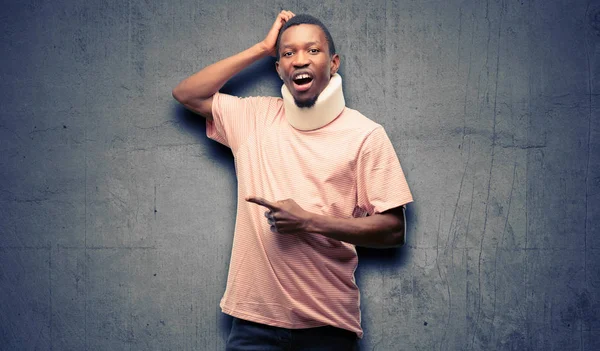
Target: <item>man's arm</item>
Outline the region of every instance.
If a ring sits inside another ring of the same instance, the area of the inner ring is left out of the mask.
[[[259,43],[237,54],[210,65],[179,83],[172,91],[173,97],[187,108],[196,113],[208,119],[212,119],[212,102],[214,94],[231,78],[245,68],[256,61],[269,55],[274,55],[275,51],[276,42],[279,31],[285,22],[295,15],[291,12],[286,10],[280,12],[265,39]]]
[[[405,245],[405,222],[404,207],[400,206],[381,213],[366,217],[354,218],[339,218],[311,213],[307,222],[307,232],[323,235],[338,240],[365,247],[382,248],[399,247]]]
[[[317,234],[356,245],[366,247],[381,248],[398,247],[405,244],[405,226],[404,207],[400,206],[371,216],[358,218],[338,218],[316,214],[305,210],[297,204],[294,200],[290,199],[272,202],[259,197],[249,196],[245,200],[265,207],[270,210],[264,213],[272,230],[281,234],[291,234],[302,232]]]

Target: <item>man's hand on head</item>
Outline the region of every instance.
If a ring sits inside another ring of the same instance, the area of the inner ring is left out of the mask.
[[[276,44],[279,32],[283,25],[291,18],[296,15],[290,11],[282,10],[278,15],[273,24],[270,30],[265,38],[261,43],[270,56],[276,56]]]
[[[265,215],[272,231],[276,233],[285,234],[292,234],[306,231],[310,217],[310,212],[306,211],[293,200],[292,199],[288,199],[272,202],[260,197],[252,196],[248,196],[245,200],[249,202],[254,203],[267,208]]]

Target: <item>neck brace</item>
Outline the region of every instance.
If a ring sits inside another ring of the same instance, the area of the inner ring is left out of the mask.
[[[294,99],[287,87],[284,84],[281,89],[283,99],[286,118],[290,125],[299,130],[308,131],[323,127],[335,119],[341,113],[345,106],[345,102],[342,87],[342,80],[340,75],[336,73],[331,78],[328,85],[319,95],[315,103],[312,107],[304,108],[300,108],[295,104]]]

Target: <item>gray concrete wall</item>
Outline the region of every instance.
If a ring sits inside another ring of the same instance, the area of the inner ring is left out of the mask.
[[[321,1],[146,1],[6,0],[0,11],[0,307],[0,350],[221,350],[228,333],[229,321],[217,307],[225,285],[235,217],[236,182],[230,151],[205,138],[204,121],[176,105],[170,91],[180,80],[208,64],[235,53],[262,39],[281,8],[314,14],[329,25],[342,59],[341,69],[348,104],[384,126],[396,148],[416,201],[408,208],[408,245],[398,250],[361,250],[358,272],[365,334],[363,350],[600,350],[600,114],[600,2],[567,0]],[[278,94],[279,82],[272,69],[273,61],[264,59],[224,88],[237,95]]]

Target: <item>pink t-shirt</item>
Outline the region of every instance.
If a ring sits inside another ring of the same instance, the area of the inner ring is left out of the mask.
[[[285,118],[282,98],[269,97],[241,98],[218,93],[213,97],[213,121],[207,120],[206,136],[231,148],[234,158],[238,184],[237,217],[226,290],[220,304],[223,312],[236,317],[260,323],[287,328],[305,328],[330,325],[355,332],[362,338],[359,290],[355,282],[354,274],[358,261],[354,245],[311,233],[290,235],[272,233],[264,214],[267,208],[245,201],[245,196],[256,195],[271,201],[293,199],[305,210],[323,215],[346,218],[375,214],[411,202],[412,197],[393,146],[382,126],[372,121],[356,111],[346,107],[336,119],[324,127],[311,131],[301,131],[292,127]]]

